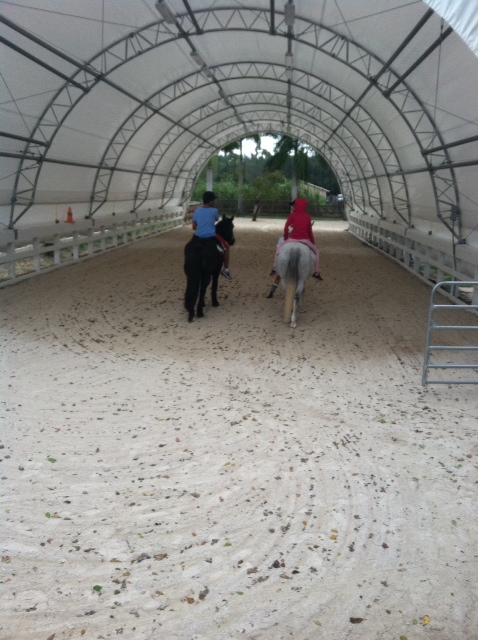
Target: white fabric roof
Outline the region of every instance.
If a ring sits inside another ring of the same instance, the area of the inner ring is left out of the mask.
[[[98,218],[115,208],[122,211],[186,203],[198,175],[211,156],[226,143],[250,133],[289,133],[316,148],[333,165],[351,206],[409,226],[434,221],[456,240],[474,241],[478,224],[478,182],[475,177],[478,158],[478,17],[469,0],[295,0],[295,20],[289,26],[283,18],[287,2],[264,0],[164,0],[173,17],[166,22],[151,0],[23,0],[1,1],[1,152],[0,221],[4,229],[40,222],[49,205],[82,203],[87,214]],[[205,64],[200,67],[190,54],[195,50]]]

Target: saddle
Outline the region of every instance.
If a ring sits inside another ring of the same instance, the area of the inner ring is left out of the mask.
[[[296,239],[290,238],[282,244],[279,249],[279,252],[286,244],[291,243],[300,243],[304,245],[315,255],[315,254],[313,250],[307,243],[308,242],[300,239]]]
[[[224,254],[226,249],[222,242],[216,237],[201,238],[195,235],[193,235],[193,237],[191,241],[192,242],[199,244],[205,244],[214,242],[217,249],[221,254]]]

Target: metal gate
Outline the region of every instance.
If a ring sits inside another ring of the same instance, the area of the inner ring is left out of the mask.
[[[428,378],[430,370],[452,370],[456,372],[464,370],[478,370],[478,325],[451,325],[435,324],[435,311],[442,309],[451,312],[458,312],[464,310],[478,310],[478,304],[436,304],[435,299],[438,292],[446,295],[444,287],[454,291],[459,287],[478,287],[478,282],[447,281],[437,283],[432,290],[429,314],[427,337],[422,376],[422,385],[433,384],[478,384],[478,375],[473,379],[436,379],[432,380]],[[465,345],[443,344],[433,344],[435,337],[435,332],[445,332],[450,330],[464,332],[471,337],[472,344]],[[434,354],[447,351],[458,355],[457,352],[473,354],[473,363],[459,364],[455,362],[440,363],[432,362]],[[473,289],[474,293],[472,301],[476,300],[476,289]]]

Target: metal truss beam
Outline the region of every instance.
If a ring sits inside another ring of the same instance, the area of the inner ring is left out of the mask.
[[[275,35],[275,0],[270,0],[270,24],[269,31],[270,35]]]
[[[31,144],[35,144],[37,146],[48,147],[49,145],[48,143],[41,141],[28,137],[17,135],[2,131],[0,133],[0,137],[3,137],[17,140]]]
[[[81,84],[67,75],[61,72],[57,69],[39,59],[38,57],[31,54],[27,51],[11,42],[2,36],[0,36],[0,43],[4,44],[24,57],[32,61],[39,66],[45,69],[54,75],[62,79],[67,83],[77,88],[86,93],[87,89]]]
[[[168,85],[149,97],[123,121],[109,142],[101,158],[100,167],[96,173],[91,198],[89,216],[93,216],[106,201],[116,165],[135,134],[154,116],[166,118],[172,124],[172,128],[181,133],[188,130],[193,136],[197,135],[184,123],[176,123],[172,116],[168,117],[164,108],[184,96],[189,95],[194,91],[209,84],[200,73],[194,73],[187,77]],[[202,139],[205,144],[209,144],[208,140]],[[108,168],[101,166],[105,164]]]
[[[43,162],[52,164],[56,164],[64,166],[70,166],[77,167],[98,169],[100,165],[93,163],[88,163],[48,157],[44,157],[40,155],[26,155],[22,153],[8,152],[0,152],[0,157],[5,157],[19,159],[23,159],[39,163]],[[124,172],[134,174],[139,174],[144,173],[140,170],[138,170],[116,166],[114,170],[120,172]],[[154,176],[167,177],[166,174],[155,173]],[[103,168],[108,169],[108,166]]]
[[[393,84],[385,91],[383,95],[388,98],[397,87],[427,58],[447,37],[453,33],[453,29],[449,26],[432,45],[430,45],[427,49],[405,72],[401,74]]]
[[[196,29],[196,33],[199,35],[203,33],[195,17],[194,13],[189,4],[188,0],[183,0],[183,3],[187,11],[190,18]]]
[[[365,97],[374,86],[377,85],[379,79],[391,66],[394,61],[415,37],[434,13],[432,9],[429,9],[419,21],[388,60],[376,74],[371,78],[371,82],[354,102],[353,106],[348,110],[343,119],[339,124],[339,127],[348,118],[356,107],[359,106]],[[336,133],[335,129],[332,135]]]
[[[440,151],[444,149],[448,149],[470,143],[478,141],[478,136],[473,136],[449,143],[436,147],[422,151],[422,155],[424,156]]]

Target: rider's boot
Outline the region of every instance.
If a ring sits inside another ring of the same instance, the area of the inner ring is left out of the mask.
[[[268,293],[267,298],[273,298],[274,294],[276,291],[278,287],[278,285],[274,283],[275,284],[272,284],[269,294]]]

